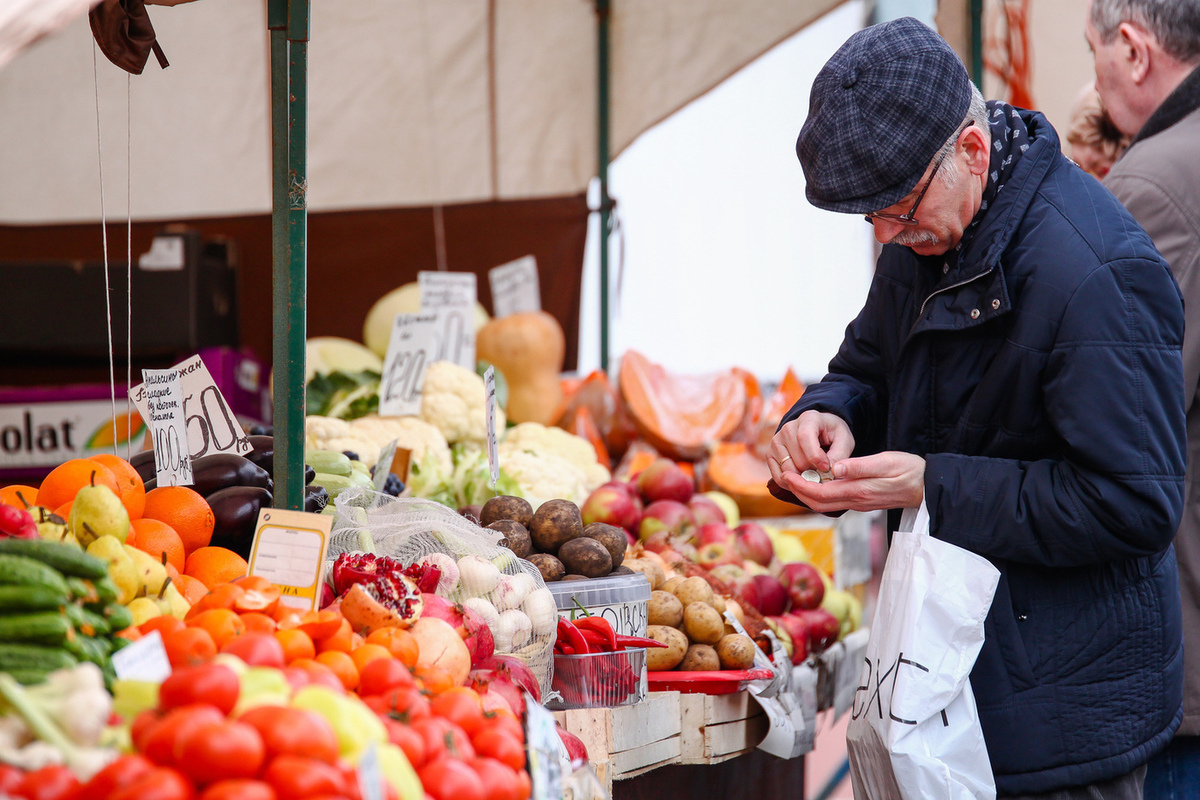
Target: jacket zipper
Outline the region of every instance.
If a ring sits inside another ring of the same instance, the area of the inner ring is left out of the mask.
[[[923,315],[926,305],[934,296],[968,284],[988,275],[994,270],[994,266],[986,271],[975,276],[934,291],[923,301],[918,313],[917,318],[914,322],[914,327]]]

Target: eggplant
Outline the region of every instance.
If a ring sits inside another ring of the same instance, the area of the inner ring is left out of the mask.
[[[306,486],[311,484],[315,478],[316,472],[314,468],[311,465],[305,464],[305,472],[304,470],[305,478],[305,482]]]
[[[261,435],[250,435],[249,440],[253,449],[244,456],[273,476],[273,457],[274,447],[273,436]]]
[[[151,480],[156,476],[156,469],[153,450],[144,450],[132,455],[129,462],[138,473],[144,482]]]
[[[245,486],[266,488],[271,477],[266,470],[244,457],[231,453],[218,453],[197,458],[192,460],[193,489],[205,497],[223,489],[236,486]]]
[[[264,488],[253,486],[231,486],[211,493],[206,499],[213,512],[215,522],[211,545],[224,547],[237,553],[244,559],[249,559],[260,509],[271,506],[273,499],[271,492]]]
[[[305,512],[316,513],[320,512],[329,502],[330,498],[327,489],[320,485],[314,485],[310,484],[305,487],[303,509]]]

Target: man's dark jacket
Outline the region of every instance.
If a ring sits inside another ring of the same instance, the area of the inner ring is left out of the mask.
[[[884,246],[865,307],[851,325],[826,378],[807,390],[783,422],[813,408],[845,418],[856,438],[856,456],[897,449],[926,457],[925,494],[933,535],[986,557],[1002,572],[985,628],[986,641],[970,677],[999,794],[1034,792],[1095,782],[1128,773],[1166,745],[1181,720],[1182,644],[1178,579],[1171,540],[1181,515],[1185,461],[1184,389],[1180,351],[1183,333],[1182,300],[1169,270],[1142,229],[1102,185],[1062,156],[1057,135],[1040,113],[1022,112],[1033,139],[948,275],[942,257],[924,258],[901,246]]]

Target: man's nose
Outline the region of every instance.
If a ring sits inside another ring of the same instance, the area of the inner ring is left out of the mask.
[[[876,240],[881,244],[888,244],[907,227],[899,223],[882,218],[872,218],[872,223]]]

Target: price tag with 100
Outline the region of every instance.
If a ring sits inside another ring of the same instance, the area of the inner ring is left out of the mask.
[[[182,395],[182,416],[185,427],[188,455],[193,459],[215,453],[230,453],[244,455],[253,449],[247,436],[199,355],[195,355],[163,372],[171,372],[177,375]],[[147,384],[144,376],[143,382],[129,390],[129,396],[142,418],[149,423],[150,419]]]
[[[183,407],[182,390],[178,373],[174,369],[162,370],[143,369],[142,391],[146,408],[141,412],[148,425],[152,439],[157,481],[161,485],[191,485],[193,481],[191,465],[191,456],[188,451]]]

